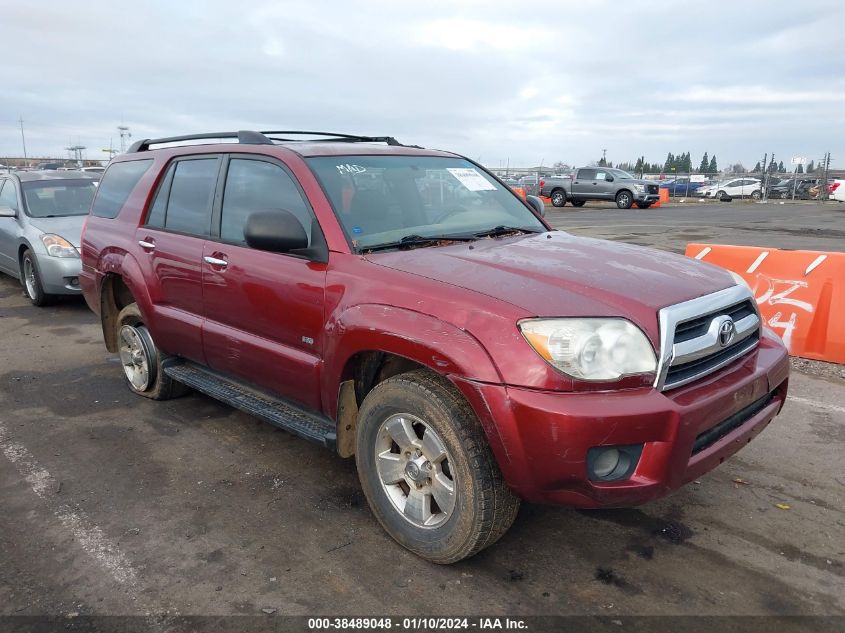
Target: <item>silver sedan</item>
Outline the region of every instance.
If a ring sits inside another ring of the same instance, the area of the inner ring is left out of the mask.
[[[78,276],[80,271],[79,247],[83,224],[95,192],[99,175],[69,171],[34,171],[0,174],[0,271],[20,279],[32,303],[38,306],[48,305],[59,295],[80,295]]]

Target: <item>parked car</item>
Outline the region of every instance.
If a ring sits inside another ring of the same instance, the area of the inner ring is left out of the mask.
[[[769,193],[769,198],[776,199],[789,199],[793,198],[793,189],[795,189],[795,198],[804,199],[811,197],[809,191],[813,186],[818,184],[819,178],[799,178],[795,179],[789,178],[785,178],[777,180],[776,184],[770,186]]]
[[[58,170],[64,167],[63,163],[45,162],[36,164],[35,170],[39,171],[50,170]]]
[[[59,295],[79,295],[80,291],[78,278],[80,269],[79,247],[82,227],[95,191],[98,178],[79,172],[55,171],[31,171],[0,174],[0,271],[20,279],[32,303],[38,306],[48,305]]]
[[[829,199],[840,201],[845,201],[845,179],[834,179],[829,183],[828,187]]]
[[[789,366],[783,342],[762,324],[751,291],[738,276],[718,267],[672,253],[570,235],[547,226],[538,197],[523,201],[480,166],[461,155],[399,144],[394,138],[320,135],[321,142],[290,142],[294,132],[235,132],[140,141],[110,163],[96,194],[83,236],[81,285],[89,306],[99,315],[107,349],[117,354],[129,390],[158,401],[195,389],[356,460],[361,487],[377,520],[397,542],[430,561],[452,564],[498,541],[514,520],[521,499],[586,508],[632,506],[660,497],[709,471],[745,445],[773,419],[785,401]],[[239,143],[190,144],[207,138],[237,138]]]
[[[695,195],[695,192],[706,183],[702,182],[692,182],[687,178],[680,178],[672,180],[659,182],[659,187],[667,189],[670,196],[684,196]]]
[[[80,171],[87,173],[94,173],[101,174],[105,171],[105,167],[99,166],[89,166],[80,168]]]
[[[539,183],[540,195],[549,197],[554,207],[563,207],[568,200],[576,207],[583,206],[587,200],[599,200],[614,201],[618,208],[629,209],[634,203],[639,208],[647,208],[659,199],[659,187],[657,183],[640,179],[622,170],[603,167],[585,167],[576,169],[572,176],[544,178]]]
[[[741,177],[723,181],[698,189],[696,195],[720,199],[731,198],[741,198],[748,197],[758,201],[762,196],[761,185],[761,180],[754,178]]]

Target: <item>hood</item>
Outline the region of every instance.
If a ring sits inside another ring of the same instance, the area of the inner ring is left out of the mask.
[[[735,284],[729,273],[723,269],[677,254],[616,242],[573,236],[558,230],[550,233],[501,239],[480,240],[469,245],[463,244],[367,255],[371,262],[485,294],[522,308],[531,316],[624,316],[641,326],[653,339],[657,339],[657,311],[661,308],[724,289]]]
[[[50,233],[58,235],[69,241],[74,247],[79,248],[81,240],[81,234],[86,215],[45,218],[38,218],[28,217],[28,223],[45,234]]]

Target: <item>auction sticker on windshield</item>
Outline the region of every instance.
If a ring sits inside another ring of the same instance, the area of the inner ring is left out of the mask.
[[[457,179],[470,191],[495,190],[495,186],[487,180],[476,170],[472,168],[447,168],[448,172],[452,174]]]

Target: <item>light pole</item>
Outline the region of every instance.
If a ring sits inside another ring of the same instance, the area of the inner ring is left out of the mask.
[[[28,166],[27,154],[26,149],[23,121],[22,116],[19,119],[21,134],[23,150],[23,154],[24,162],[25,166]]]

